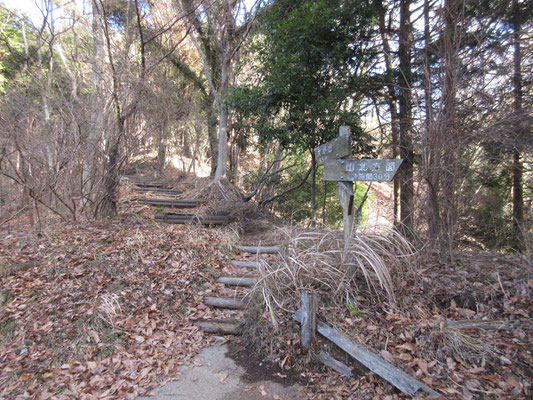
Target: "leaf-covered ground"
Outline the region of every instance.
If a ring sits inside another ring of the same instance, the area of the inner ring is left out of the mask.
[[[3,232],[0,249],[1,289],[3,296],[0,309],[0,398],[12,399],[18,396],[37,399],[132,398],[175,374],[178,368],[212,340],[193,325],[194,318],[209,318],[212,311],[202,304],[202,290],[209,286],[213,272],[220,268],[227,250],[227,243],[234,235],[224,229],[210,230],[168,225],[157,225],[145,219],[128,216],[106,224],[86,223],[76,226],[49,225],[40,234],[30,231]],[[31,268],[13,269],[12,265],[29,265]]]
[[[230,245],[238,240],[233,228],[209,229],[154,224],[149,217],[153,212],[147,208],[137,208],[135,212],[128,211],[115,221],[106,223],[87,223],[67,226],[49,223],[41,231],[20,229],[1,232],[0,259],[0,398],[60,399],[133,398],[175,376],[179,368],[213,340],[194,327],[194,320],[221,316],[220,311],[213,311],[202,304],[203,295],[221,291],[213,282],[213,278],[227,268],[231,254]],[[396,285],[399,307],[394,312],[361,294],[360,308],[340,307],[321,300],[319,320],[326,322],[451,399],[531,399],[533,331],[533,267],[520,257],[458,252],[452,264],[444,265],[427,253],[421,255],[416,267]],[[313,361],[318,349],[324,347],[345,362],[351,362],[324,342],[318,342],[308,353],[299,347],[298,326],[290,317],[289,308],[278,332],[272,332],[267,312],[256,319],[264,323],[250,328],[250,332],[263,350],[286,371],[296,372],[309,384],[301,398],[326,399],[407,399],[377,376],[352,364],[356,375],[348,381]]]

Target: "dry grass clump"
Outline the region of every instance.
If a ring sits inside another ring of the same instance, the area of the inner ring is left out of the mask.
[[[307,231],[295,233],[288,230],[280,230],[280,235],[288,236],[288,245],[282,249],[276,262],[262,262],[261,272],[262,278],[256,286],[255,293],[260,292],[274,325],[277,325],[276,311],[294,309],[294,305],[299,303],[300,291],[305,290],[315,290],[343,308],[347,304],[353,304],[362,296],[370,296],[375,300],[388,303],[389,307],[396,308],[395,282],[402,277],[405,265],[409,263],[410,256],[414,254],[414,249],[404,238],[390,230],[382,229],[354,233],[347,249],[344,249],[343,237],[337,232],[325,231]]]

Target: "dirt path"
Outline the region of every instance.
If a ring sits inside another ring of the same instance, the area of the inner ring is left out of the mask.
[[[178,379],[152,391],[147,397],[139,397],[138,400],[173,400],[195,399],[210,400],[281,400],[302,399],[306,394],[302,393],[303,387],[297,384],[286,385],[270,380],[258,380],[254,381],[252,376],[241,366],[228,356],[229,352],[229,345],[215,345],[204,349],[199,355],[194,358],[191,364],[182,368]],[[263,367],[258,364],[258,368]]]

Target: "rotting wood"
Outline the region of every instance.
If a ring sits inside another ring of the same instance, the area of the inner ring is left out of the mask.
[[[278,246],[237,246],[237,249],[242,252],[256,253],[276,253],[280,251],[280,247]]]
[[[401,391],[407,393],[414,395],[421,390],[430,395],[443,397],[431,388],[402,371],[367,349],[350,341],[347,337],[337,332],[332,328],[323,323],[319,322],[317,325],[317,329],[320,334],[331,341],[370,370],[386,380]],[[301,323],[303,318],[301,310],[299,310],[292,316],[295,320]]]
[[[242,261],[231,261],[231,265],[239,267],[250,268],[258,268],[262,265],[261,264],[260,262]]]
[[[237,286],[250,287],[254,286],[257,282],[257,278],[251,277],[221,277],[216,280],[217,283],[219,283],[230,286]]]
[[[247,306],[243,299],[235,298],[230,298],[208,297],[204,297],[204,304],[210,306],[219,308],[236,309],[243,309]]]
[[[301,300],[301,313],[302,317],[301,326],[301,345],[304,347],[309,347],[312,343],[315,337],[316,331],[316,293],[307,291],[302,291]]]
[[[196,324],[203,331],[208,333],[212,333],[228,335],[240,335],[242,332],[242,323],[238,321],[197,321]]]
[[[318,361],[327,366],[338,372],[339,374],[348,378],[352,375],[352,370],[348,366],[332,357],[327,353],[322,351],[318,354],[317,359]]]

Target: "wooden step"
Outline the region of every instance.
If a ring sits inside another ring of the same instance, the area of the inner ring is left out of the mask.
[[[155,214],[155,220],[158,221],[173,224],[191,224],[214,225],[224,225],[230,222],[231,218],[228,216],[206,216],[187,214]]]
[[[203,303],[209,306],[220,308],[235,309],[243,309],[247,306],[243,299],[235,298],[231,298],[209,297],[205,297]]]
[[[156,182],[150,182],[136,181],[132,181],[132,183],[139,187],[144,188],[166,188],[166,186],[164,183]]]
[[[170,198],[165,198],[143,197],[139,197],[135,200],[144,204],[148,204],[154,206],[159,206],[175,208],[195,208],[202,204],[202,202],[197,200],[181,200]]]
[[[242,252],[247,252],[256,254],[261,253],[275,253],[279,252],[280,248],[279,246],[237,246],[237,249]]]
[[[137,193],[149,193],[158,195],[162,195],[175,196],[181,194],[181,191],[177,190],[170,189],[152,188],[134,188],[133,191]]]
[[[240,335],[242,332],[242,325],[243,325],[241,321],[229,320],[224,321],[216,320],[212,320],[208,321],[207,320],[203,321],[197,321],[195,324],[203,330],[204,332],[228,335]]]
[[[257,278],[251,277],[231,277],[227,276],[225,277],[221,277],[216,280],[217,283],[219,283],[230,286],[235,286],[250,287],[254,286],[257,282]]]
[[[231,261],[231,265],[238,267],[251,268],[259,268],[261,265],[261,263],[259,262],[241,261]]]

